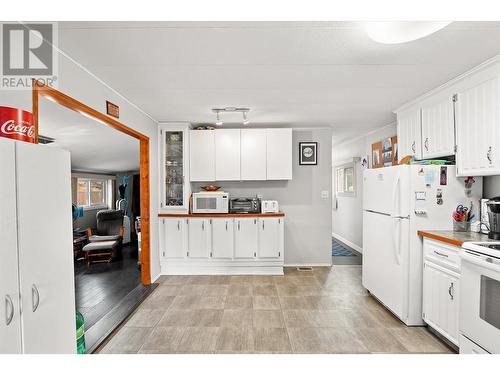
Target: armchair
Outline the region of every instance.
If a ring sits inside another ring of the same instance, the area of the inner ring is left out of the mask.
[[[85,254],[85,259],[89,266],[93,263],[98,263],[105,262],[109,263],[120,256],[121,256],[121,251],[124,231],[123,222],[123,212],[120,210],[103,210],[98,212],[96,216],[97,220],[97,228],[95,232],[90,228],[87,229],[87,232],[89,243],[82,249]]]

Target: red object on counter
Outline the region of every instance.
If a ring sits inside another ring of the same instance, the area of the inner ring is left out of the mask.
[[[33,117],[32,113],[20,109],[8,107],[0,106],[0,137],[8,138],[31,143],[36,143],[35,134],[35,127],[33,123]]]

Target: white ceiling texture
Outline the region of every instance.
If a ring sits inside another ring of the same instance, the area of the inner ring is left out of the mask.
[[[392,110],[409,100],[441,84],[500,52],[500,22],[455,22],[428,37],[407,43],[390,45],[373,42],[366,33],[362,22],[167,22],[62,22],[60,26],[60,48],[155,119],[161,121],[186,121],[194,123],[215,122],[211,107],[251,107],[249,118],[252,126],[332,127],[335,144],[393,122],[395,118]],[[241,113],[222,117],[226,123],[241,123]]]

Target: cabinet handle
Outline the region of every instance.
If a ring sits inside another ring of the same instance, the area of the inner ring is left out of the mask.
[[[204,221],[202,221],[202,229],[204,232],[205,228]]]
[[[8,326],[11,322],[13,318],[14,312],[14,306],[11,297],[8,295],[6,295],[5,298],[5,304],[6,302],[5,308],[6,322],[6,326]]]
[[[426,151],[430,150],[429,149],[429,146],[428,145],[429,141],[428,138],[426,138],[424,144]]]
[[[414,140],[411,147],[412,147],[413,154],[417,153],[416,152],[416,145]]]
[[[448,258],[448,255],[441,253],[437,251],[434,251],[435,254],[439,256]]]
[[[492,165],[492,146],[490,146],[487,152],[487,158],[489,162],[490,165]]]
[[[39,292],[35,284],[33,284],[32,287],[32,312],[35,312],[37,309],[39,305],[39,298],[40,300]]]
[[[180,219],[178,222],[177,228],[178,226],[178,231],[180,231]]]
[[[226,220],[225,225],[226,231],[228,231],[228,223]]]
[[[450,285],[449,290],[449,292],[448,290],[451,300],[454,300],[454,284],[453,281]]]
[[[265,222],[266,221],[262,220],[262,228],[264,231],[265,227]]]
[[[258,224],[257,223],[257,219],[254,219],[254,225]]]
[[[238,231],[240,231],[240,221],[238,221]]]

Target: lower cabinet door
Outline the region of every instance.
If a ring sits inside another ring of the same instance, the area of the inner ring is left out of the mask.
[[[169,259],[174,259],[185,258],[187,249],[186,232],[187,231],[186,224],[186,220],[181,218],[166,218],[161,220],[163,231],[160,231],[161,257]]]
[[[234,257],[238,259],[244,259],[255,258],[257,254],[258,242],[257,218],[238,218],[234,220],[235,230],[235,244]]]
[[[234,239],[233,222],[232,218],[213,218],[212,221],[212,246],[211,257],[219,259],[232,259],[234,250]]]
[[[435,329],[453,343],[457,345],[459,340],[458,327],[459,301],[458,302],[459,290],[459,275],[433,263],[425,261],[424,266],[424,278],[423,285],[424,289],[423,296],[423,310],[425,322]]]
[[[188,233],[189,231],[188,240],[188,258],[209,258],[210,252],[210,231],[210,219],[198,218],[190,218],[188,221]]]
[[[258,218],[259,242],[259,247],[258,254],[259,258],[280,258],[281,253],[280,248],[280,232],[281,218],[270,217],[272,218]]]

